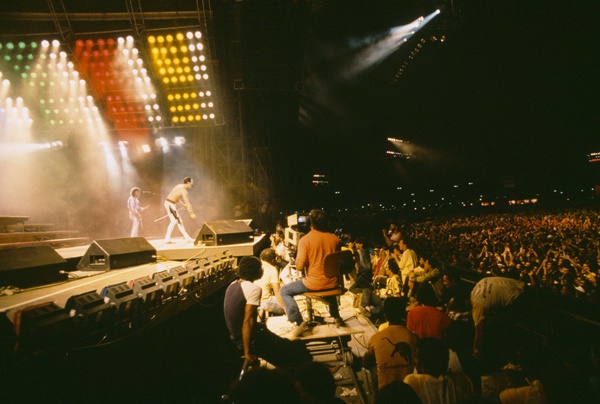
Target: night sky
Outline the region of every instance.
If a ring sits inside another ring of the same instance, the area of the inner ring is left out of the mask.
[[[365,198],[365,194],[382,193],[397,187],[421,188],[446,187],[471,181],[491,187],[537,191],[543,187],[591,186],[600,182],[597,168],[587,163],[585,154],[600,150],[598,99],[599,82],[598,75],[600,42],[594,28],[600,14],[598,2],[487,1],[462,3],[462,21],[456,28],[421,32],[395,52],[351,80],[340,79],[348,65],[347,39],[363,37],[391,26],[390,7],[370,9],[350,1],[355,7],[324,8],[311,16],[311,31],[307,47],[308,74],[306,91],[300,101],[301,140],[294,131],[281,136],[288,164],[281,165],[287,175],[304,178],[312,172],[329,173],[333,187]],[[410,161],[386,158],[387,136],[410,141],[415,150]],[[398,80],[393,82],[394,74],[422,36],[428,41],[410,62]],[[431,42],[430,36],[445,34],[445,43]],[[411,12],[405,11],[404,21],[412,20]]]

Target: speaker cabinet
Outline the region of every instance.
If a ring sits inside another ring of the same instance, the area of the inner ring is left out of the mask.
[[[142,309],[145,311],[153,309],[162,304],[162,301],[164,293],[163,289],[152,279],[148,276],[134,280],[132,283],[132,288],[134,292],[138,296],[142,299],[143,303]]]
[[[61,274],[61,270],[65,271],[67,266],[67,261],[60,256],[51,246],[33,246],[27,247],[15,248],[0,250],[0,286],[12,286],[20,288],[26,288],[43,285],[66,280],[67,276],[66,272]]]
[[[236,244],[252,243],[254,241],[252,228],[244,221],[230,220],[224,220],[220,221],[211,221],[205,222],[196,239],[195,244],[202,243],[207,246],[216,246]]]
[[[96,240],[91,244],[86,253],[81,259],[76,268],[80,270],[93,270],[104,271],[146,264],[156,261],[156,250],[144,237],[135,237],[131,238],[125,238]]]
[[[76,327],[75,320],[69,313],[67,309],[60,307],[52,302],[45,302],[34,306],[30,306],[18,311],[15,315],[14,321],[16,334],[18,335],[18,351],[32,351],[49,349],[68,346],[73,336],[74,331]]]

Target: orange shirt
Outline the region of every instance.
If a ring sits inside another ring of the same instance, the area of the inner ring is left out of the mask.
[[[299,240],[296,261],[296,267],[305,271],[306,275],[302,280],[304,285],[310,290],[319,290],[335,288],[338,284],[338,277],[330,278],[325,276],[324,269],[324,259],[326,255],[340,250],[341,243],[338,237],[331,233],[323,232],[313,229]]]

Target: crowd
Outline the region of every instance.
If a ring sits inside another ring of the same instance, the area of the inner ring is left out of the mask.
[[[371,374],[377,402],[470,403],[536,403],[597,402],[600,398],[600,371],[597,332],[587,340],[587,355],[566,361],[564,356],[552,354],[552,349],[522,330],[520,326],[540,316],[535,300],[538,291],[543,290],[592,302],[596,299],[596,276],[599,265],[600,215],[595,211],[581,210],[573,212],[519,215],[498,214],[475,217],[437,218],[398,226],[394,223],[380,233],[356,236],[337,231],[343,248],[352,252],[356,268],[346,280],[350,292],[354,294],[357,309],[379,326],[379,331],[370,339],[360,363]],[[319,399],[306,395],[315,380],[296,377],[296,388],[291,388],[299,402],[333,402],[331,378],[326,369],[321,369],[329,384],[328,393]],[[267,288],[262,295],[293,319],[296,311],[290,309],[291,288],[287,285]],[[278,259],[287,258],[271,252],[281,251],[281,239],[275,235],[272,248],[260,256],[264,266],[269,268],[271,283],[284,283],[272,276]],[[479,275],[471,281],[462,280],[459,269]],[[301,354],[297,363],[300,370],[305,369],[308,363]],[[302,333],[301,318],[297,318],[297,337]],[[339,317],[337,305],[332,307],[332,317]],[[253,304],[262,309],[268,306],[257,301]]]
[[[597,295],[597,275],[600,264],[600,212],[591,209],[557,213],[497,214],[474,217],[457,217],[432,219],[409,225],[404,230],[414,241],[417,251],[430,251],[435,258],[451,267],[473,270],[483,275],[507,275],[520,279],[530,286],[549,289],[561,294],[594,301]]]

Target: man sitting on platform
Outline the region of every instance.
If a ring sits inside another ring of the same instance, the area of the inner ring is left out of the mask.
[[[295,328],[289,336],[294,339],[308,329],[308,323],[303,320],[294,296],[310,291],[317,291],[335,288],[338,284],[338,278],[329,278],[325,276],[324,261],[325,256],[340,250],[342,242],[334,234],[326,231],[328,219],[326,212],[314,208],[309,214],[311,230],[299,240],[296,261],[296,267],[298,271],[305,272],[305,276],[301,279],[288,283],[281,288],[281,295],[285,306],[285,310],[289,321],[296,324]],[[344,324],[339,314],[339,309],[336,297],[332,296],[325,298],[329,306],[330,315],[335,319],[336,325],[340,326]]]
[[[311,354],[301,341],[292,341],[278,336],[270,331],[264,323],[257,322],[257,311],[261,297],[261,288],[253,282],[261,278],[263,272],[261,262],[257,257],[247,256],[241,259],[238,266],[238,273],[239,279],[231,283],[226,290],[224,301],[224,314],[231,341],[244,353],[244,358],[250,362],[255,362],[259,357],[277,367],[294,368],[312,360]]]

